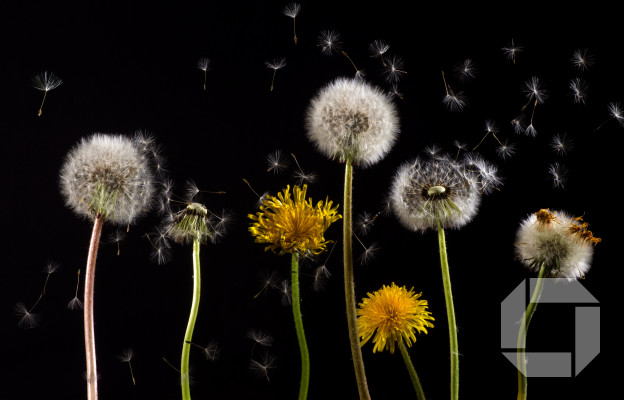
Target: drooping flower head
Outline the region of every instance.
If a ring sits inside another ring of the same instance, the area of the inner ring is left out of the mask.
[[[407,290],[405,286],[399,287],[393,283],[389,286],[385,285],[379,290],[372,293],[368,293],[368,297],[362,300],[357,311],[358,318],[357,322],[362,346],[372,338],[374,345],[373,352],[388,350],[393,354],[397,340],[403,340],[410,348],[412,343],[416,342],[416,332],[427,334],[427,328],[433,328],[431,312],[427,311],[428,301],[420,299],[421,293],[416,294],[413,289]]]
[[[188,204],[185,208],[172,216],[166,235],[175,241],[181,243],[192,243],[195,239],[201,243],[206,243],[208,239],[213,237],[213,231],[207,208],[203,205],[199,203],[194,202]]]
[[[141,134],[135,138],[129,138],[122,135],[97,134],[82,139],[68,154],[60,174],[61,190],[66,198],[66,204],[78,215],[93,219],[98,215],[111,222],[121,225],[131,224],[136,218],[150,209],[155,191],[155,183],[151,156],[138,139],[145,139]]]
[[[254,221],[249,228],[249,230],[257,243],[267,243],[265,250],[271,250],[279,254],[292,253],[307,254],[305,253],[319,254],[326,250],[326,245],[332,242],[325,240],[324,233],[332,223],[341,218],[337,211],[338,205],[332,208],[333,201],[320,201],[314,206],[311,198],[306,199],[307,184],[302,187],[294,186],[292,193],[289,186],[276,196],[267,195],[255,216],[249,213],[248,218]]]
[[[379,161],[388,153],[395,141],[399,128],[397,112],[393,103],[383,91],[359,79],[339,78],[323,88],[311,102],[306,119],[307,136],[312,141],[319,151],[331,159],[338,159],[341,163],[350,158],[354,164],[366,167]]]
[[[467,156],[463,160],[457,161],[445,154],[435,154],[427,160],[418,157],[412,162],[405,163],[398,169],[391,188],[390,201],[393,210],[398,219],[406,228],[416,231],[424,231],[428,229],[437,229],[438,222],[442,228],[459,228],[465,225],[476,215],[480,202],[481,194],[488,192],[501,182],[496,175],[496,168],[474,155]]]
[[[593,253],[593,247],[602,239],[594,237],[592,233],[588,228],[588,223],[582,221],[582,217],[573,218],[561,211],[551,211],[547,209],[542,209],[530,215],[523,221],[517,233],[516,244],[516,254],[520,261],[528,268],[537,273],[544,263],[549,271],[549,277],[556,278],[566,278],[570,280],[577,279],[584,276],[589,269]]]

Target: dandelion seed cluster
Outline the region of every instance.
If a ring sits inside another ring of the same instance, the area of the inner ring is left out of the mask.
[[[60,174],[61,190],[66,199],[66,204],[79,215],[93,220],[97,214],[114,224],[125,225],[133,223],[136,218],[150,209],[155,191],[155,180],[150,155],[138,141],[121,135],[103,134],[98,133],[85,138],[69,152]]]
[[[431,312],[427,311],[428,301],[420,299],[421,293],[416,294],[413,289],[408,290],[404,287],[400,287],[393,283],[389,286],[385,285],[379,290],[372,293],[368,293],[368,297],[363,299],[357,311],[358,318],[357,322],[362,346],[372,338],[374,345],[373,352],[388,350],[394,354],[396,342],[403,340],[410,348],[412,343],[416,342],[416,332],[427,333],[427,328],[433,328]]]
[[[249,228],[257,243],[268,243],[264,250],[271,250],[280,254],[287,253],[298,253],[304,255],[309,253],[318,254],[326,250],[327,244],[331,242],[324,239],[324,233],[332,223],[341,218],[337,212],[338,206],[332,207],[333,201],[320,201],[314,206],[311,198],[306,200],[307,184],[302,187],[294,186],[292,193],[289,186],[276,196],[267,195],[257,215],[247,215],[253,222]]]
[[[542,209],[530,215],[522,222],[516,236],[516,254],[520,261],[528,268],[537,273],[544,263],[549,271],[549,277],[573,280],[584,276],[589,269],[593,253],[593,246],[601,240],[593,236],[592,232],[588,230],[588,224],[582,221],[582,217],[574,218],[562,211],[550,211],[546,209]]]
[[[338,78],[321,90],[311,103],[306,116],[307,137],[312,141],[319,151],[331,159],[338,159],[341,163],[350,160],[355,164],[364,167],[377,163],[387,154],[395,142],[399,129],[398,116],[394,105],[387,95],[378,88],[358,79]]]
[[[437,229],[439,223],[442,228],[460,228],[469,222],[477,213],[482,193],[487,193],[501,183],[496,174],[496,168],[479,157],[470,155],[459,161],[455,161],[449,155],[441,154],[433,154],[427,161],[417,157],[414,161],[405,163],[399,168],[392,185],[390,196],[391,207],[399,220],[406,228],[416,231],[425,231],[429,229]]]

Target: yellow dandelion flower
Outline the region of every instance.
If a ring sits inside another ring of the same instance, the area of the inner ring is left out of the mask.
[[[276,196],[267,196],[257,215],[249,214],[249,218],[254,221],[249,228],[257,243],[267,243],[265,250],[271,250],[279,254],[290,253],[304,254],[309,252],[313,254],[319,254],[326,250],[327,244],[332,242],[325,240],[324,233],[331,224],[342,217],[337,212],[338,206],[332,207],[332,201],[320,201],[314,206],[311,198],[306,199],[307,184],[302,187],[294,186],[291,194],[290,185]]]
[[[427,333],[427,327],[433,328],[431,312],[427,311],[428,301],[420,299],[421,293],[416,294],[413,289],[407,290],[405,286],[399,287],[392,283],[390,287],[385,285],[381,289],[373,293],[368,293],[368,298],[364,298],[357,311],[358,319],[358,327],[362,346],[373,337],[374,348],[373,352],[388,350],[393,354],[397,340],[403,340],[410,348],[412,343],[416,341],[415,331]]]

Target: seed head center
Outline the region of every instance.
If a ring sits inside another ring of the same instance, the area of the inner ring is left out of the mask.
[[[427,195],[431,197],[438,197],[442,196],[446,193],[446,189],[444,186],[436,185],[431,187],[427,190]]]

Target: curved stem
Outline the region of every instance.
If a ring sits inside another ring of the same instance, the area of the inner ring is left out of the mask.
[[[529,324],[535,311],[540,299],[544,284],[544,278],[547,273],[547,269],[544,263],[540,268],[535,288],[529,304],[521,322],[517,344],[517,357],[518,379],[518,400],[525,400],[527,397],[527,379],[525,350],[526,346],[526,337],[528,330]]]
[[[443,229],[438,221],[438,236],[442,275],[448,323],[449,331],[451,366],[451,400],[458,400],[459,388],[459,367],[457,330],[449,270],[444,228]]]
[[[348,327],[351,351],[359,394],[361,400],[370,399],[364,366],[357,324],[356,304],[354,282],[352,244],[352,190],[353,168],[351,159],[347,159],[345,166],[343,214],[343,243],[345,296]]]
[[[94,293],[95,271],[98,250],[104,219],[100,214],[96,214],[94,222],[88,255],[85,278],[84,299],[84,330],[85,344],[87,388],[88,396],[88,400],[97,400],[98,396],[97,385],[97,372],[95,343],[94,326]]]
[[[425,400],[425,396],[421,384],[408,352],[403,340],[401,338],[398,342],[398,346],[400,350],[405,364],[407,368],[417,396],[417,400]]]
[[[292,254],[291,270],[292,306],[295,325],[301,356],[301,378],[299,395],[298,400],[305,400],[307,396],[309,384],[309,372],[310,366],[308,349],[304,331],[300,306],[299,280],[298,263],[299,256],[296,252]]]
[[[181,374],[182,400],[191,400],[190,391],[189,366],[190,351],[194,327],[198,312],[200,299],[201,287],[200,262],[200,243],[196,238],[193,242],[193,293],[191,309],[182,347],[181,366],[180,370]]]

